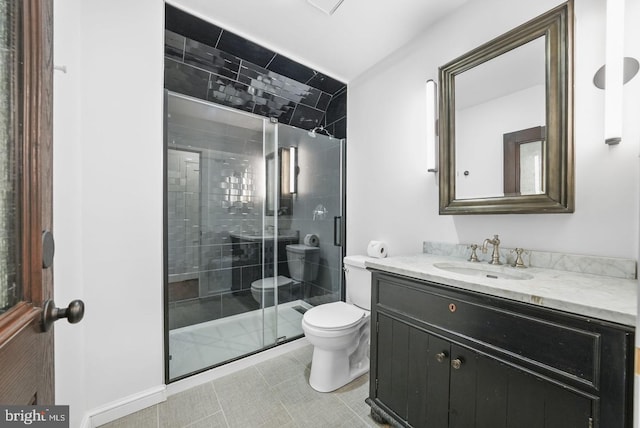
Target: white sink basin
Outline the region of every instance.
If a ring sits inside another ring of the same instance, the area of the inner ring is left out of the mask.
[[[442,263],[435,263],[434,266],[439,269],[454,273],[478,277],[501,280],[499,279],[514,280],[528,280],[533,278],[533,275],[519,271],[516,271],[515,268],[490,265],[486,264],[467,262],[469,263],[444,262]]]

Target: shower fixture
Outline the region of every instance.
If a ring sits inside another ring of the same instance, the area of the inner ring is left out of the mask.
[[[325,135],[331,138],[335,138],[334,137],[328,130],[323,127],[325,126],[319,125],[321,126],[317,126],[307,133],[310,137],[315,138],[318,132],[319,134]]]

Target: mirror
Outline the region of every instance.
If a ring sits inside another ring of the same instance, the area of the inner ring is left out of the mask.
[[[570,1],[461,56],[440,68],[440,214],[557,213],[574,212],[574,197],[572,95],[572,39],[573,5]]]

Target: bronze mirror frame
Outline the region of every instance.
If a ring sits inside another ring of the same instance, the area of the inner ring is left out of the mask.
[[[439,131],[440,138],[439,161],[440,201],[439,214],[497,214],[520,213],[574,213],[574,164],[573,117],[573,0],[571,0],[459,57],[439,68],[440,92],[440,108]],[[544,194],[464,199],[456,199],[455,128],[455,76],[542,36],[545,36],[546,66],[546,151],[544,173]]]

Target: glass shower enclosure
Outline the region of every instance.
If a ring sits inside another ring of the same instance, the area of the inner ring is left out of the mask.
[[[301,320],[305,311],[318,304],[342,299],[343,181],[344,141],[278,123],[273,120],[167,91],[165,105],[165,305],[166,367],[167,382],[174,381],[302,336]]]

